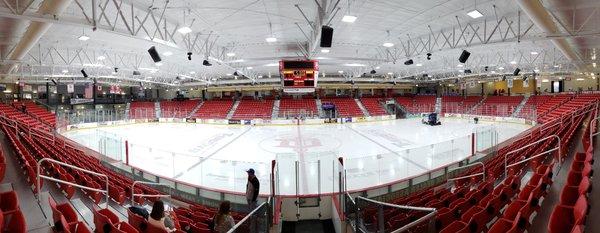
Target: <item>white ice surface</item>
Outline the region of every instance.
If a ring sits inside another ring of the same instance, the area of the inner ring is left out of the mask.
[[[276,160],[276,182],[279,194],[311,194],[332,192],[338,189],[338,157],[343,157],[346,173],[347,189],[353,190],[366,188],[399,180],[424,173],[428,171],[463,159],[471,155],[471,135],[476,127],[496,127],[500,142],[516,135],[530,127],[522,124],[481,122],[476,125],[464,119],[442,119],[442,126],[429,126],[420,123],[420,119],[409,119],[364,123],[288,126],[258,126],[189,124],[183,123],[154,123],[75,130],[64,133],[67,137],[113,158],[125,161],[124,141],[129,140],[129,161],[131,165],[153,173],[195,185],[223,191],[245,192],[246,176],[245,169],[254,168],[261,182],[261,193],[270,193],[269,184],[272,160]],[[489,139],[481,137],[479,143],[489,144]]]

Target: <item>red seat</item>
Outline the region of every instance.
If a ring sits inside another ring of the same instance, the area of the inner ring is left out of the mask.
[[[123,233],[138,233],[139,231],[132,226],[126,222],[122,222],[118,224],[118,226],[113,225],[112,232]]]
[[[461,221],[455,221],[440,231],[440,233],[455,233],[460,231],[466,228],[467,226],[467,224]]]
[[[53,213],[53,220],[55,224],[60,221],[61,221],[61,217],[65,217],[64,218],[68,224],[69,225],[73,223],[77,223],[79,220],[78,221],[78,216],[77,214],[71,205],[67,203],[61,204],[57,204],[54,199],[50,196],[49,195],[48,201]]]
[[[585,195],[589,190],[591,185],[588,177],[584,177],[581,181],[579,185],[580,186],[564,186],[564,187],[561,193],[560,200],[560,204],[562,205],[573,206],[581,195]]]
[[[583,178],[584,177],[589,177],[589,176],[592,171],[591,165],[587,164],[583,166],[584,167],[581,172],[574,171],[570,171],[568,175],[567,184],[569,186],[578,186],[581,181]]]
[[[25,218],[20,210],[17,210],[10,215],[12,216],[7,217],[7,215],[4,215],[4,219],[10,219],[8,223],[4,221],[4,227],[6,227],[4,232],[17,233],[25,233],[27,230],[26,222]]]
[[[555,207],[552,213],[550,218],[550,222],[548,228],[549,233],[559,233],[570,232],[578,225],[584,223],[585,217],[587,213],[588,204],[585,196],[581,195],[576,202],[574,206],[559,205]]]
[[[168,233],[168,232],[165,228],[161,228],[153,225],[151,224],[147,224],[147,228],[145,232],[146,233]]]
[[[5,215],[12,213],[18,210],[19,210],[19,201],[17,197],[17,193],[14,191],[7,191],[9,192],[0,193],[0,208]]]
[[[102,231],[106,226],[107,224],[111,226],[115,224],[119,223],[119,219],[113,212],[108,209],[104,209],[96,210],[94,207],[92,211],[93,212],[93,216],[95,228],[95,232],[100,233],[102,233]]]
[[[132,212],[128,209],[127,211],[128,217],[128,223],[132,226],[139,231],[143,231],[146,230],[148,224],[147,223],[145,219],[141,216]]]

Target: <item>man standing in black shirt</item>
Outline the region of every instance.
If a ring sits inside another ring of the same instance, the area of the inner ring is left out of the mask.
[[[248,179],[246,192],[246,196],[249,209],[251,211],[257,207],[257,198],[259,194],[259,191],[260,185],[259,181],[255,175],[255,171],[252,168],[248,170],[247,169]]]

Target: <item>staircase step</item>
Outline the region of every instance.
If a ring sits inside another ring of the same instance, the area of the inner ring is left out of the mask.
[[[233,116],[240,103],[240,100],[236,100],[233,105],[229,112],[228,113],[226,119],[231,119]]]
[[[368,111],[364,106],[360,100],[358,99],[354,99],[356,103],[359,107],[363,113],[364,116],[370,116],[369,112]]]

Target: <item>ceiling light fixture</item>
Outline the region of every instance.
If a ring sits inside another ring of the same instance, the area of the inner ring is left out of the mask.
[[[277,38],[275,37],[267,37],[265,40],[267,41],[265,42],[272,43],[277,41]]]
[[[188,72],[191,74],[195,74],[197,72],[193,71]]]
[[[229,57],[232,57],[236,55],[236,54],[232,52],[228,52],[226,55]]]
[[[321,49],[321,52],[324,53],[328,53],[331,51],[328,49]]]
[[[105,60],[106,58],[107,57],[100,55],[102,56],[98,56],[97,59],[98,60]]]
[[[518,63],[515,61],[512,61],[509,63],[514,65]]]
[[[192,29],[186,26],[179,28],[177,31],[182,34],[184,34],[184,35],[189,33],[192,32]]]
[[[339,70],[338,73],[341,74],[345,72],[343,70]]]
[[[357,19],[357,17],[356,16],[348,15],[344,15],[342,19],[342,22],[350,23],[354,23]]]
[[[533,55],[537,55],[539,53],[535,51],[533,51],[529,54]]]
[[[417,63],[417,64],[415,65],[419,67],[423,65],[421,63]]]
[[[77,38],[82,41],[86,41],[90,39],[90,37],[85,35],[82,35]]]
[[[393,47],[394,45],[394,44],[390,42],[386,42],[382,44],[382,46],[386,47],[390,48],[388,47]]]
[[[167,52],[163,52],[163,55],[166,56],[171,56],[173,53],[169,51],[165,51]]]
[[[476,19],[482,17],[483,15],[482,13],[475,9],[475,10],[468,12],[467,15],[474,19]]]
[[[462,64],[458,64],[457,67],[463,67],[463,65]]]

